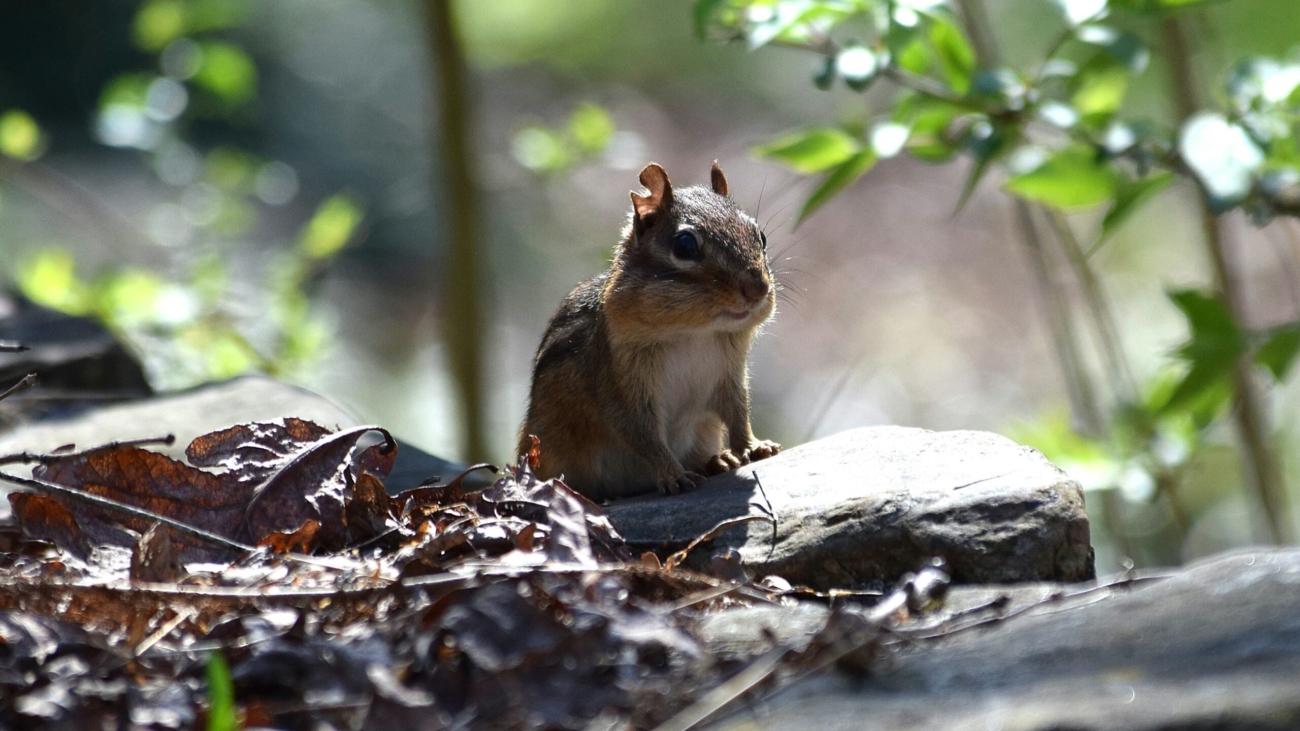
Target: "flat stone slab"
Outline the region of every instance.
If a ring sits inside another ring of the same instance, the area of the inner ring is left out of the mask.
[[[1068,599],[1043,604],[1025,614],[936,641],[920,642],[866,679],[832,672],[809,678],[759,706],[761,711],[742,710],[711,725],[717,729],[784,729],[926,731],[934,728],[956,731],[1069,729],[1073,731],[1145,731],[1183,729],[1266,731],[1300,729],[1300,549],[1257,549],[1212,557],[1164,578],[1128,588],[1104,588]],[[1076,593],[1084,586],[1052,588]]]
[[[356,417],[323,397],[309,391],[266,377],[248,376],[183,391],[96,408],[69,417],[41,419],[0,433],[0,455],[25,451],[43,453],[71,443],[81,450],[110,442],[174,435],[177,441],[170,447],[160,446],[149,447],[184,462],[184,448],[197,436],[241,423],[295,417],[310,420],[332,429],[361,425]],[[449,480],[465,467],[428,454],[399,440],[398,459],[385,485],[393,492],[408,489],[435,475]]]
[[[754,515],[762,519],[733,527],[691,556],[695,566],[706,567],[711,554],[736,549],[744,565],[754,576],[773,574],[816,588],[856,587],[879,588],[937,555],[945,559],[955,583],[988,583],[1087,580],[1096,576],[1082,488],[1038,452],[995,434],[970,431],[937,432],[905,427],[873,427],[853,430],[787,450],[777,456],[713,478],[692,493],[674,497],[650,496],[614,502],[604,509],[619,532],[637,548],[680,547],[725,521]]]

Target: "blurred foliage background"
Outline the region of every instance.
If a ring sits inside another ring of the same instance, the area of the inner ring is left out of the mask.
[[[1296,534],[1300,392],[1291,376],[1300,335],[1300,33],[1292,0],[683,0],[648,4],[612,0],[449,2],[442,0],[144,0],[50,0],[12,6],[0,31],[0,265],[11,286],[44,305],[103,319],[137,350],[157,388],[179,388],[257,370],[308,385],[439,455],[506,461],[524,405],[532,353],[551,312],[572,285],[604,268],[644,162],[658,160],[680,185],[705,181],[710,160],[722,161],[736,198],[765,223],[782,287],[780,313],[753,353],[755,432],[790,445],[859,425],[997,430],[1041,449],[1086,486],[1100,570],[1180,562],[1242,543],[1291,541]]]

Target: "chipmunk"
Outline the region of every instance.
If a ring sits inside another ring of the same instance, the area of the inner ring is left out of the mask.
[[[754,335],[775,311],[775,292],[766,250],[766,237],[758,224],[729,197],[727,179],[715,160],[709,189],[698,185],[675,191],[663,167],[651,162],[638,176],[648,194],[631,193],[632,211],[607,271],[579,285],[567,296],[552,319],[537,352],[527,414],[520,432],[518,454],[527,453],[533,434],[540,439],[539,477],[563,477],[568,485],[592,499],[605,500],[652,491],[675,494],[696,488],[705,478],[778,453],[781,445],[755,438],[750,423],[747,357]]]

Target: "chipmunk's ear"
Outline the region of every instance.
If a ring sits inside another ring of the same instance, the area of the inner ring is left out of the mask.
[[[716,159],[712,162],[711,175],[711,182],[713,191],[717,194],[723,196],[728,196],[729,187],[724,173]]]
[[[656,163],[650,163],[641,171],[639,179],[641,184],[647,188],[649,195],[644,196],[634,192],[630,194],[634,208],[634,217],[638,225],[643,227],[650,224],[652,219],[659,211],[668,209],[672,205],[673,195],[670,181],[664,169]]]

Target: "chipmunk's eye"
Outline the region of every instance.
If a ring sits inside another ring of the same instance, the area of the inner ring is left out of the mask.
[[[767,238],[765,232],[760,232],[760,236],[763,250],[766,250],[767,246]]]
[[[684,231],[677,234],[673,240],[673,255],[677,258],[687,260],[696,260],[701,258],[700,246],[695,235],[688,231]]]

